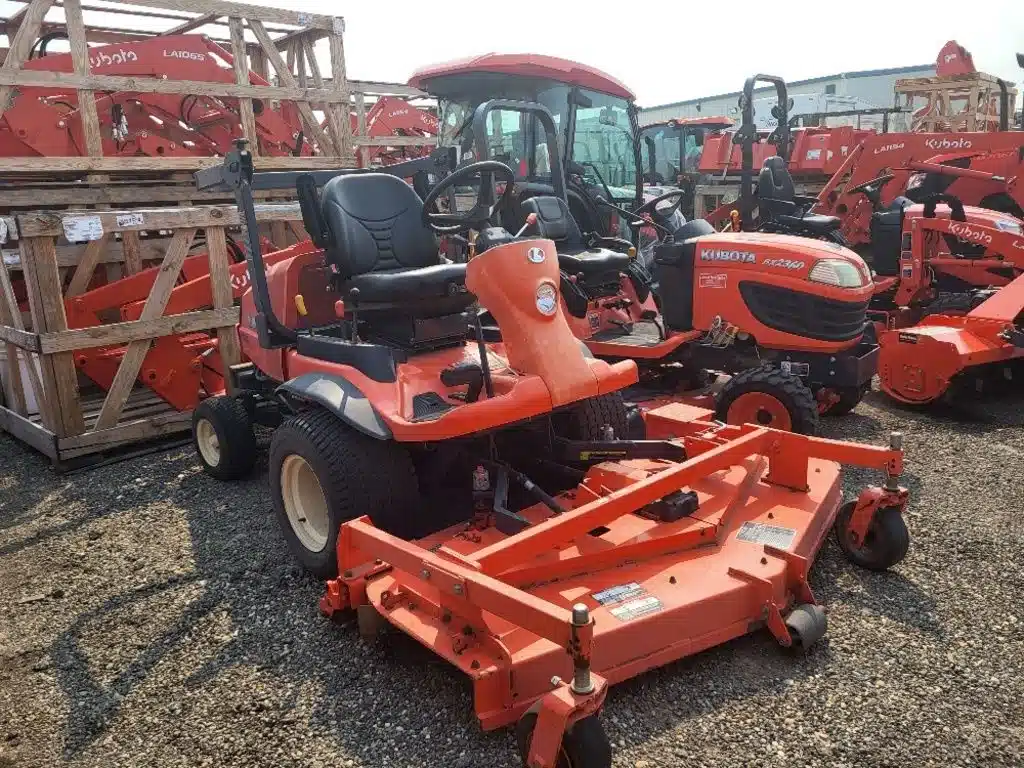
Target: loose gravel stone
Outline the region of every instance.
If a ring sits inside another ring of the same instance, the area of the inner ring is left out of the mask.
[[[510,733],[483,734],[473,718],[470,686],[453,669],[408,638],[394,632],[369,645],[360,639],[352,620],[332,624],[316,610],[322,587],[293,565],[272,515],[264,461],[251,480],[225,485],[203,475],[188,448],[61,477],[44,460],[5,435],[0,440],[0,766],[234,766],[510,768],[518,765]],[[752,635],[613,687],[602,719],[616,750],[616,768],[668,766],[1018,766],[1024,764],[1024,492],[1024,400],[972,405],[974,421],[960,414],[901,410],[875,392],[847,418],[822,420],[827,436],[885,444],[890,429],[904,431],[912,547],[907,560],[888,575],[858,571],[829,539],[812,574],[811,587],[829,611],[829,635],[804,658],[783,653],[767,633]],[[848,494],[879,478],[874,472],[850,469],[845,480]]]

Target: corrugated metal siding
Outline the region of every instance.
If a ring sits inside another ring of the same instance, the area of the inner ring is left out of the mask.
[[[890,75],[874,75],[852,78],[835,77],[801,85],[793,85],[788,89],[789,95],[804,94],[825,94],[828,85],[835,85],[836,94],[862,98],[879,107],[893,106],[894,97],[894,85],[897,79],[934,76],[934,66],[910,72]],[[683,104],[672,106],[657,106],[640,110],[640,123],[644,125],[668,120],[673,118],[718,116],[723,115],[738,119],[737,94],[724,97],[701,100],[691,100]],[[758,89],[755,98],[764,98],[772,92]]]

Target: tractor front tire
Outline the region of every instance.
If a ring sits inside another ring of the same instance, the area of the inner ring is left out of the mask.
[[[899,509],[892,507],[887,507],[877,510],[863,543],[859,546],[855,545],[851,539],[849,529],[856,502],[851,501],[842,506],[838,514],[834,525],[837,540],[846,557],[853,563],[865,569],[875,571],[885,571],[902,561],[908,552],[910,541],[908,529]]]
[[[835,402],[824,407],[819,407],[819,416],[837,417],[846,415],[854,410],[864,397],[871,389],[871,381],[859,386],[831,388],[839,398]]]
[[[777,429],[809,435],[817,434],[819,420],[818,405],[812,393],[798,376],[775,369],[759,367],[745,370],[732,377],[722,388],[718,394],[716,408],[716,419],[731,424],[752,423]]]
[[[192,421],[193,444],[205,471],[210,475],[220,480],[228,481],[241,479],[251,472],[256,460],[257,446],[251,417],[244,404],[232,396],[223,395],[204,399],[193,412]]]
[[[312,409],[290,417],[275,432],[271,441],[269,467],[272,498],[280,526],[289,547],[303,568],[322,580],[338,576],[336,548],[341,524],[366,514],[377,527],[404,539],[415,535],[420,496],[414,465],[408,451],[398,443],[373,438],[357,431],[326,410]]]

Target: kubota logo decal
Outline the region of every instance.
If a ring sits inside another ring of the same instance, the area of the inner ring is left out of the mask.
[[[951,233],[963,240],[967,240],[983,244],[991,244],[993,239],[992,235],[982,230],[977,229],[965,224],[952,224],[949,229]]]
[[[102,52],[97,52],[95,56],[89,56],[89,62],[92,67],[99,67],[123,64],[138,61],[138,55],[132,50],[121,49],[113,54],[109,54]]]
[[[751,252],[732,250],[716,249],[714,250],[702,250],[701,257],[702,261],[748,263],[755,263],[755,254]]]
[[[962,138],[956,139],[927,139],[924,143],[926,147],[933,150],[954,149],[968,149],[972,147],[972,141]]]
[[[905,143],[897,143],[891,144],[884,145],[875,149],[874,152],[876,155],[881,153],[903,149],[905,147]]]

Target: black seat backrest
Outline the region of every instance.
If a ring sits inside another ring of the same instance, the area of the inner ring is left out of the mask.
[[[327,259],[338,271],[342,279],[371,272],[391,272],[432,266],[440,262],[437,238],[433,231],[422,219],[422,202],[411,186],[398,177],[381,173],[369,173],[338,176],[324,184],[320,200],[322,216],[328,235],[326,246]]]
[[[795,215],[797,207],[795,201],[795,188],[790,174],[783,159],[778,156],[773,156],[766,159],[758,178],[758,204],[761,217],[770,218],[779,215]]]
[[[559,244],[570,247],[581,246],[583,242],[582,235],[576,222],[572,215],[566,202],[559,197],[551,196],[535,196],[522,201],[521,208],[526,216],[533,212],[538,216],[534,229],[540,237],[550,239]]]

